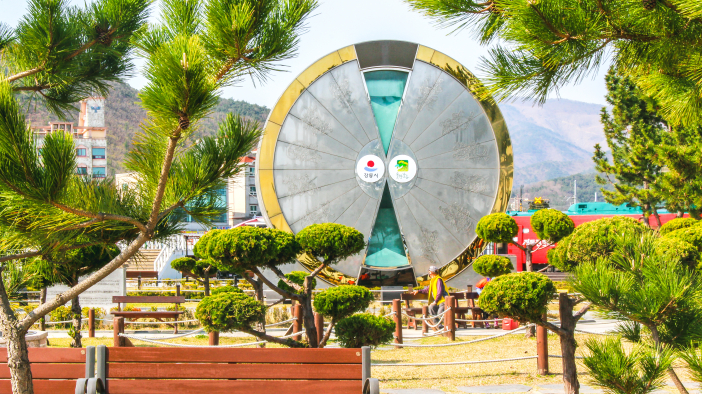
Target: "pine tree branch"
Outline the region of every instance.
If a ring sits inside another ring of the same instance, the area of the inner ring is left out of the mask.
[[[280,295],[288,299],[293,299],[297,301],[302,302],[302,298],[297,294],[292,293],[279,288],[278,286],[274,284],[263,275],[257,267],[253,267],[251,271],[255,273],[259,279],[265,283],[270,289],[276,292]]]
[[[533,2],[529,2],[530,7],[531,7],[550,31],[555,35],[562,39],[561,42],[570,38],[570,33],[564,34],[556,29],[551,23],[541,12]]]
[[[284,283],[298,291],[302,291],[303,287],[289,280],[278,267],[274,266],[270,266],[266,267],[268,268],[276,274]]]
[[[112,220],[116,221],[125,222],[133,225],[139,229],[143,233],[147,233],[147,228],[142,223],[135,219],[127,216],[101,213],[94,213],[81,210],[67,206],[58,202],[52,201],[51,205],[59,209],[72,214],[79,216],[96,219],[99,221]]]
[[[592,305],[592,303],[588,303],[582,307],[577,313],[573,314],[573,318],[574,317],[576,321],[580,319],[590,308]]]
[[[309,276],[315,277],[316,276],[325,268],[327,267],[327,263],[323,263],[313,271],[311,272]]]
[[[324,335],[318,347],[320,348],[324,348],[329,339],[334,327],[336,323],[336,319],[332,318],[330,322],[329,326]]]
[[[35,257],[43,255],[45,253],[42,251],[35,251],[31,252],[28,252],[10,255],[0,257],[0,263],[24,258]],[[99,242],[93,242],[91,243],[81,244],[75,245],[69,246],[71,247],[60,248],[55,251],[59,252],[63,252],[76,249],[79,249],[100,244]]]
[[[106,277],[115,270],[121,266],[138,251],[141,247],[148,239],[147,234],[141,233],[130,245],[111,261],[106,265],[73,287],[62,293],[56,296],[54,300],[48,301],[31,311],[21,320],[20,324],[23,329],[27,330],[38,320],[53,310],[79,295]]]
[[[185,206],[183,202],[179,201],[178,203],[174,204],[170,207],[160,213],[158,217],[158,221],[162,220],[162,219],[174,210],[179,207],[184,209],[185,211]]]
[[[307,347],[304,343],[296,341],[291,338],[282,339],[277,337],[272,336],[263,332],[255,330],[249,327],[241,327],[240,329],[241,331],[252,335],[260,339],[266,340],[266,341],[283,345],[292,348],[303,348]]]
[[[565,330],[557,326],[552,323],[545,321],[543,321],[535,324],[540,325],[545,328],[552,331],[557,334],[560,335],[566,335],[567,333]]]
[[[44,66],[42,63],[42,65],[33,69],[18,73],[7,78],[1,81],[4,82],[13,82],[19,79],[36,74],[42,71]]]

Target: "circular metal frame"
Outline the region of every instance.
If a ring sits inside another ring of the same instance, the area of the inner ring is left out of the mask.
[[[348,46],[331,53],[318,60],[295,78],[283,93],[268,117],[258,149],[256,168],[256,183],[261,211],[269,226],[286,231],[293,232],[282,211],[276,194],[274,178],[274,158],[277,141],[285,118],[297,100],[313,82],[335,68],[351,61],[359,61],[361,71],[388,69],[412,70],[408,62],[420,61],[438,68],[451,76],[468,90],[480,105],[490,124],[497,147],[499,167],[499,179],[491,213],[504,212],[507,207],[513,182],[513,153],[510,139],[505,122],[497,105],[491,97],[485,93],[484,87],[476,77],[457,61],[438,51],[421,45],[396,41],[377,41]],[[439,268],[443,278],[449,279],[457,275],[469,266],[480,253],[486,244],[480,239],[476,238],[457,258]],[[383,59],[384,64],[371,65],[364,68],[364,63],[377,61],[375,52],[368,52],[374,48],[386,48],[393,45],[405,48],[417,48],[413,59],[394,57],[392,52]],[[319,275],[322,280],[334,285],[356,283],[357,278],[345,274],[328,266]],[[304,254],[297,257],[299,261],[306,269],[312,271],[321,264],[315,257]],[[429,279],[427,275],[420,275],[415,278],[421,284]]]

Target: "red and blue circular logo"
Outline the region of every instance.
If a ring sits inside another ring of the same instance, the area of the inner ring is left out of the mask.
[[[372,160],[368,160],[365,167],[364,168],[366,171],[373,172],[377,171],[376,162]]]
[[[385,166],[381,158],[375,155],[365,155],[358,160],[356,164],[356,173],[360,180],[371,183],[379,181],[384,178]]]

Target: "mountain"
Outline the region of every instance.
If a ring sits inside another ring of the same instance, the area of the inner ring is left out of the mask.
[[[596,143],[605,144],[605,139],[600,120],[601,105],[561,99],[547,100],[543,106],[536,106],[526,102],[515,102],[501,103],[500,107],[508,127],[514,151],[515,174],[513,191],[518,190],[519,186],[594,170],[592,155]]]
[[[137,90],[126,84],[115,84],[105,101],[105,122],[107,130],[108,153],[107,170],[110,175],[125,171],[123,164],[126,153],[129,151],[133,137],[139,129],[141,121],[147,116],[141,105]],[[230,112],[238,114],[263,123],[267,118],[269,109],[265,107],[246,102],[222,98],[211,115],[200,124],[200,128],[194,132],[194,136],[215,135],[218,123]],[[32,125],[36,127],[45,125],[51,120],[57,120],[44,107],[34,104],[23,97],[23,101],[29,110],[27,116]],[[71,117],[66,120],[77,123],[78,108]]]

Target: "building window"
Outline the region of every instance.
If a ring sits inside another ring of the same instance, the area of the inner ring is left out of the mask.
[[[95,159],[105,159],[105,148],[93,148],[92,151],[92,158]]]
[[[77,148],[76,151],[76,156],[82,157],[87,156],[87,149],[85,148]]]
[[[250,205],[250,214],[254,216],[258,213],[258,206],[256,205]]]
[[[94,178],[105,178],[106,176],[106,171],[105,167],[93,167],[92,176]]]
[[[251,176],[255,176],[255,168],[256,167],[252,166],[250,167],[249,168],[249,175]]]
[[[76,170],[77,175],[87,175],[87,167],[77,167]]]
[[[256,186],[250,186],[250,191],[249,189],[250,195],[251,196],[255,196],[257,195]]]

